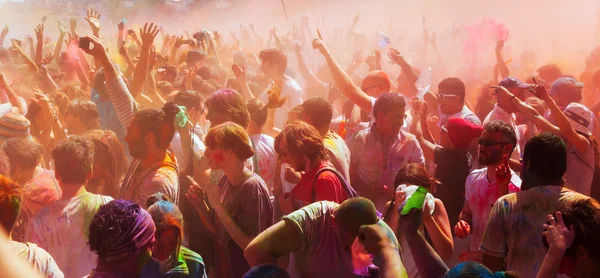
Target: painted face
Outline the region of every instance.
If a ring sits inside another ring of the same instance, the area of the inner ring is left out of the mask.
[[[207,157],[208,162],[211,169],[221,169],[225,161],[226,154],[226,150],[222,148],[217,148],[210,146],[208,146],[205,152],[205,156]]]
[[[139,159],[143,159],[146,155],[147,151],[147,146],[143,136],[142,136],[138,121],[133,120],[127,130],[126,136],[125,137],[125,141],[128,145],[130,154],[133,158]]]
[[[168,228],[156,232],[155,236],[156,240],[153,246],[152,251],[152,256],[157,259],[163,261],[168,259],[171,254],[175,251],[179,244],[179,234],[176,228]]]

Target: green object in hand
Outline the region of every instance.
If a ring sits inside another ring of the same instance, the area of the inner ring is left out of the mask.
[[[426,195],[427,195],[428,191],[427,189],[421,186],[419,186],[415,192],[405,201],[405,205],[402,208],[400,214],[403,215],[408,215],[413,208],[420,209],[422,209],[424,204]]]

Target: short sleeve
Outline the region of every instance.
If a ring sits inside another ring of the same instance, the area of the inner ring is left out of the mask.
[[[244,185],[242,196],[241,213],[237,220],[239,226],[247,235],[252,237],[257,235],[273,224],[273,208],[265,185],[260,183],[262,181],[256,178]]]
[[[323,218],[326,212],[324,207],[328,206],[329,202],[317,202],[304,207],[283,217],[284,220],[293,223],[302,241],[302,245],[298,251],[303,251],[310,247],[312,243],[315,243],[317,239],[318,227],[322,226]]]
[[[506,236],[506,224],[507,214],[511,208],[509,201],[505,198],[500,198],[494,205],[492,210],[482,238],[481,248],[482,252],[488,255],[496,257],[505,257],[508,251],[508,246]]]
[[[412,141],[414,145],[412,149],[412,150],[408,163],[417,163],[423,165],[425,165],[425,160],[423,152],[421,147],[418,141],[414,140]]]
[[[474,179],[475,172],[471,172],[467,177],[465,183],[465,200],[470,201],[468,202],[472,201],[471,199],[473,188],[472,184]]]

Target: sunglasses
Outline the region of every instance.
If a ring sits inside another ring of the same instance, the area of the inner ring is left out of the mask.
[[[478,142],[480,146],[489,147],[495,146],[498,145],[504,145],[509,144],[511,143],[505,142],[497,142],[490,139],[479,138]]]
[[[458,97],[457,95],[445,94],[436,94],[436,95],[438,99],[439,100],[444,101],[442,100],[447,100],[452,99]]]

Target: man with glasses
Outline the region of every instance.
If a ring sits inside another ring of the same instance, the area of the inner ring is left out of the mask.
[[[383,211],[385,203],[393,197],[393,181],[398,170],[408,163],[417,163],[424,164],[423,152],[415,137],[401,129],[405,119],[405,108],[406,104],[403,96],[395,93],[384,93],[377,98],[373,106],[373,114],[376,122],[370,127],[359,132],[347,142],[351,153],[350,173],[353,187],[357,190],[359,194],[373,201],[379,211]]]
[[[450,118],[461,118],[477,125],[481,125],[481,121],[465,104],[465,99],[466,91],[464,83],[459,79],[452,76],[441,81],[438,85],[438,92],[436,96],[440,115],[439,127],[445,125]]]
[[[460,216],[460,220],[454,227],[455,235],[460,238],[465,238],[471,235],[470,240],[470,250],[461,255],[460,260],[481,262],[481,252],[479,248],[485,227],[494,203],[498,198],[508,193],[520,192],[520,188],[521,180],[507,165],[508,160],[515,147],[517,140],[514,128],[510,124],[500,121],[495,121],[486,125],[482,134],[479,140],[479,164],[487,167],[472,171],[466,179],[465,188],[465,202]],[[497,168],[504,165],[511,175],[506,178],[502,178],[498,179]]]

